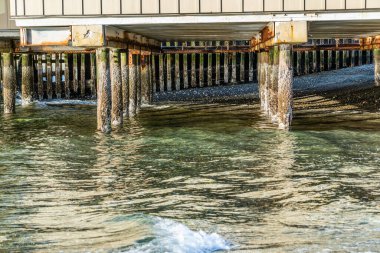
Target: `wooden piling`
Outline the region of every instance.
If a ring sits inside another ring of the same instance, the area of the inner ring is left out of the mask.
[[[4,113],[7,114],[11,114],[15,113],[16,109],[15,107],[16,99],[16,75],[14,63],[14,58],[13,53],[3,53],[3,93]]]
[[[94,54],[90,54],[90,70],[91,80],[90,84],[91,98],[95,98],[96,96],[96,55]]]
[[[123,104],[122,81],[121,70],[120,53],[120,49],[110,49],[110,64],[111,86],[112,100],[111,121],[112,125],[117,127],[122,126],[123,122]]]
[[[66,99],[70,99],[71,95],[70,82],[70,76],[69,61],[68,54],[65,54],[63,55],[64,59],[64,63],[65,67],[64,74],[64,80],[65,78],[64,85],[65,97]]]
[[[23,106],[31,104],[31,103],[33,99],[33,72],[32,59],[31,55],[27,54],[23,54],[22,57],[22,104]]]
[[[78,96],[79,88],[79,81],[78,64],[78,54],[73,54],[73,88],[75,96],[79,97]]]
[[[175,90],[178,91],[181,89],[181,84],[180,67],[180,56],[179,54],[175,54],[175,85]],[[175,46],[178,46],[178,42],[175,42]]]
[[[121,70],[122,91],[123,111],[123,115],[124,117],[128,117],[129,115],[129,82],[128,84],[129,76],[128,56],[128,53],[124,51],[125,52],[122,52],[120,56]]]
[[[209,86],[209,87],[213,85],[212,74],[213,63],[212,60],[212,55],[210,52],[208,55],[207,65],[208,63],[207,76],[207,86]]]
[[[84,98],[86,94],[86,55],[82,53],[81,55],[81,59],[80,66],[81,66],[80,71],[80,77],[81,75],[80,82],[80,94],[81,98]]]
[[[220,66],[221,54],[219,53],[217,53],[215,59],[216,60],[215,65],[215,83],[216,85],[220,85],[221,71],[221,64]]]
[[[129,116],[135,116],[137,112],[137,85],[137,65],[136,67],[137,61],[137,55],[129,54]]]
[[[375,73],[375,84],[376,86],[380,86],[380,49],[374,49],[373,52],[374,57]]]
[[[57,99],[61,99],[62,95],[62,73],[61,56],[60,54],[56,54],[55,57],[55,91],[57,98]]]
[[[289,130],[291,125],[293,114],[293,75],[292,52],[292,45],[283,44],[279,46],[279,68],[278,91],[278,121],[280,129]]]
[[[47,83],[46,81],[47,87],[47,96],[50,101],[53,97],[52,77],[52,63],[51,54],[47,54],[46,57],[46,77]]]
[[[244,83],[245,81],[245,53],[240,53],[240,82]]]
[[[184,89],[188,89],[189,87],[189,77],[188,72],[189,74],[188,69],[188,54],[183,54],[183,83]]]
[[[97,127],[98,131],[105,133],[111,133],[111,110],[112,106],[111,81],[110,64],[109,49],[105,48],[100,48],[96,50],[97,62],[97,82],[98,86],[97,95]]]
[[[164,92],[165,90],[164,72],[164,56],[163,54],[159,54],[159,86],[160,92]]]
[[[274,46],[270,51],[270,64],[271,66],[269,76],[270,74],[269,93],[269,116],[273,123],[277,122],[278,120],[278,91],[279,69],[279,48],[278,46]]]
[[[43,81],[43,70],[42,59],[42,55],[40,54],[38,54],[37,70],[38,78],[38,96],[39,100],[43,100],[44,96]]]

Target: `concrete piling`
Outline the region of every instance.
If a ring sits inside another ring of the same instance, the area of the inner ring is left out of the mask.
[[[380,86],[380,49],[374,49],[373,52],[374,57],[375,73],[375,84],[376,86]]]
[[[129,82],[128,84],[129,76],[128,56],[128,53],[124,51],[125,52],[122,52],[120,56],[121,71],[122,93],[122,99],[123,105],[122,103],[123,109],[123,115],[124,117],[128,117],[129,115]]]
[[[326,51],[322,50],[320,52],[320,65],[319,69],[321,72],[325,71],[325,52]]]
[[[120,54],[120,49],[111,49],[110,52],[110,71],[112,100],[111,121],[112,125],[118,127],[122,126],[123,122],[123,104],[122,81],[121,69]]]
[[[153,92],[154,94],[157,90],[157,86],[156,71],[156,56],[152,54],[151,59],[151,70],[152,86]]]
[[[215,65],[216,67],[215,72],[215,83],[216,85],[220,85],[221,69],[220,61],[221,57],[221,54],[219,53],[217,53],[215,57],[216,62]]]
[[[164,58],[163,54],[160,54],[159,57],[159,82],[160,92],[164,92],[165,88],[164,73]]]
[[[3,93],[4,113],[7,114],[11,114],[15,113],[16,109],[15,107],[16,99],[16,74],[15,70],[13,53],[4,53],[3,56]]]
[[[240,82],[243,82],[241,83],[245,82],[245,53],[240,53]]]
[[[200,54],[199,57],[199,87],[204,87],[204,54]]]
[[[149,84],[149,76],[148,57],[146,56],[142,56],[141,61],[141,84],[142,100],[142,104],[149,104],[150,102],[150,98],[151,94]]]
[[[207,74],[207,86],[209,86],[209,87],[213,85],[212,74],[213,63],[212,60],[212,55],[210,52],[208,55],[207,65],[208,63]]]
[[[224,71],[224,84],[228,84],[229,82],[229,55],[228,53],[224,53],[224,69],[223,67]]]
[[[191,54],[191,87],[194,88],[197,86],[196,73],[196,56],[193,52],[193,54]],[[191,44],[192,47],[195,47],[195,41],[192,41]]]
[[[188,66],[188,54],[184,54],[183,57],[183,83],[184,89],[188,89],[189,87],[189,83]]]
[[[358,65],[361,66],[363,65],[363,52],[364,51],[360,50],[358,52]]]
[[[237,82],[237,68],[236,70],[237,66],[237,55],[234,51],[234,53],[232,53],[232,72],[231,83],[236,84]]]
[[[56,54],[55,57],[55,79],[56,83],[55,87],[55,91],[57,98],[57,99],[61,99],[62,95],[62,73],[61,56],[60,54]]]
[[[31,103],[33,99],[33,68],[31,55],[27,54],[23,54],[22,57],[22,104],[23,106],[31,104]]]
[[[249,82],[253,82],[254,76],[254,64],[253,53],[249,53]]]
[[[80,70],[80,74],[81,78],[80,79],[80,95],[83,99],[85,97],[86,93],[86,55],[82,53],[81,56],[80,66],[81,66]]]
[[[171,55],[169,54],[166,55],[167,59],[166,58],[167,62],[167,91],[171,91],[172,89],[172,64]],[[168,41],[167,46],[170,46],[170,42],[169,43]]]
[[[141,108],[142,102],[142,94],[141,83],[142,85],[141,78],[141,59],[142,57],[141,52],[140,50],[140,54],[137,55],[137,60],[136,77],[137,75],[136,82],[137,90],[136,94],[137,94],[136,104],[137,108],[137,111],[138,113]]]
[[[310,55],[308,51],[306,51],[304,55],[305,59],[304,60],[305,65],[304,63],[304,70],[305,70],[304,72],[306,75],[310,73]]]
[[[100,48],[96,50],[97,64],[97,82],[98,86],[97,93],[97,127],[98,131],[105,133],[111,133],[111,110],[112,106],[111,81],[110,64],[109,49],[105,48]]]
[[[292,53],[292,45],[288,45],[284,44],[279,46],[279,66],[278,89],[278,121],[280,129],[289,130],[292,121],[293,113],[293,76]]]
[[[136,67],[137,61],[137,55],[129,54],[129,116],[135,116],[137,112],[137,65]]]
[[[270,63],[271,67],[269,88],[269,116],[273,123],[277,122],[278,120],[278,91],[279,69],[279,48],[278,46],[274,46],[270,51]]]
[[[297,75],[302,75],[302,52],[297,51],[296,54],[297,59],[296,60],[296,69]]]
[[[90,54],[90,70],[91,80],[90,85],[91,97],[94,98],[96,97],[96,55],[94,54]]]
[[[318,71],[317,56],[317,52],[318,51],[314,50],[312,52],[312,72],[315,73]]]
[[[78,96],[79,86],[79,82],[78,59],[78,54],[73,54],[73,88],[75,96]]]
[[[332,69],[333,59],[333,54],[331,53],[334,53],[330,50],[328,50],[327,66],[327,70],[330,71]]]
[[[181,89],[181,84],[180,67],[180,56],[179,54],[175,54],[174,59],[175,57],[175,90],[178,91]],[[178,42],[175,42],[175,46],[178,46]]]

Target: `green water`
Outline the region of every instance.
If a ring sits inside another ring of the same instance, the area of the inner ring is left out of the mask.
[[[219,104],[215,105],[194,104],[146,107],[135,120],[126,121],[124,129],[105,136],[96,132],[96,109],[92,106],[66,106],[62,107],[37,105],[27,108],[19,108],[16,115],[8,117],[0,116],[0,252],[212,252],[216,250],[238,252],[380,252],[380,114],[347,112],[318,114],[296,114],[293,131],[289,133],[279,131],[266,121],[256,106]]]

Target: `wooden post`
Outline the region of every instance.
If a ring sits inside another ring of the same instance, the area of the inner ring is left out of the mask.
[[[164,92],[165,90],[164,72],[164,58],[163,54],[160,54],[159,57],[159,74],[160,92]]]
[[[15,113],[16,107],[15,109],[16,95],[16,74],[15,70],[13,53],[3,53],[3,93],[4,113],[7,114],[11,114]]]
[[[64,54],[64,59],[65,69],[64,73],[65,83],[64,82],[65,97],[66,99],[70,99],[71,95],[70,86],[70,74],[68,54]]]
[[[112,104],[111,117],[111,121],[113,126],[122,126],[123,122],[123,104],[122,81],[121,71],[120,54],[120,49],[111,49],[110,52],[110,66],[111,82]]]
[[[94,98],[96,97],[96,55],[94,54],[90,54],[90,63],[91,79],[91,83],[90,81],[91,87],[90,86],[91,93],[91,97]]]
[[[137,55],[131,54],[129,54],[129,115],[131,116],[135,116],[137,112],[137,65]]]
[[[189,74],[188,76],[189,71],[187,70],[189,70],[188,65],[188,54],[183,54],[183,75],[184,85],[184,89],[188,89],[189,87]]]
[[[375,84],[376,86],[380,86],[380,49],[374,49],[373,53],[374,55],[375,74]]]
[[[207,83],[209,87],[212,86],[213,82],[212,77],[212,67],[213,69],[212,55],[210,52],[208,55],[207,65],[208,63],[207,76]]]
[[[80,84],[80,95],[83,99],[85,97],[86,93],[86,62],[86,58],[85,54],[81,54],[81,63],[80,77],[81,75]]]
[[[78,65],[78,56],[77,54],[73,54],[73,88],[75,96],[79,97],[78,96],[79,88],[79,79],[78,70],[79,72]]]
[[[40,54],[38,54],[37,72],[38,74],[38,94],[39,100],[43,100],[44,96],[43,81],[43,72],[42,59],[42,55]]]
[[[55,54],[55,79],[56,83],[55,87],[55,91],[57,98],[57,99],[61,99],[62,95],[62,74],[61,55],[59,54]]]
[[[52,67],[51,54],[47,54],[46,57],[46,70],[47,88],[47,95],[49,100],[53,98],[53,94],[52,79]]]
[[[31,103],[33,99],[33,71],[32,60],[31,55],[27,54],[23,54],[22,57],[22,104],[23,106],[31,104]]]
[[[292,45],[287,45],[283,44],[285,45],[280,45],[279,58],[279,69],[278,92],[278,116],[279,128],[286,130],[290,129],[291,124],[293,115],[293,75],[292,52]]]
[[[98,69],[97,78],[98,87],[97,96],[97,127],[98,131],[105,133],[111,133],[111,112],[112,104],[111,83],[110,64],[109,49],[105,48],[100,48],[96,50],[97,62],[97,71]]]
[[[181,89],[181,85],[180,68],[180,58],[179,54],[175,54],[175,90],[178,91]],[[178,46],[178,42],[175,42],[175,46]]]
[[[245,53],[240,53],[240,82],[244,83],[245,81]]]
[[[128,84],[129,76],[128,56],[128,53],[124,51],[124,52],[121,53],[121,72],[122,80],[121,78],[122,83],[122,87],[123,115],[124,116],[126,117],[129,116],[129,82]]]
[[[270,58],[271,72],[269,73],[270,77],[269,92],[269,115],[273,123],[278,121],[278,91],[279,69],[279,46],[275,46],[271,49],[270,54]]]

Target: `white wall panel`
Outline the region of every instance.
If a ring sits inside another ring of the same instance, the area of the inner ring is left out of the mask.
[[[178,4],[178,0],[161,0],[161,13],[178,13],[179,8]]]
[[[201,12],[204,13],[213,13],[221,12],[221,7],[220,0],[202,0],[201,3]]]
[[[263,10],[263,1],[261,0],[244,0],[244,8],[245,12],[262,12]]]
[[[45,15],[62,15],[62,0],[45,0]]]
[[[125,14],[140,14],[141,12],[140,0],[122,0],[122,13]]]
[[[142,0],[142,12],[145,14],[158,14],[159,12],[159,0]]]
[[[199,11],[199,1],[198,1],[180,0],[180,7],[181,13],[198,13]]]

